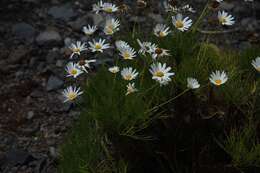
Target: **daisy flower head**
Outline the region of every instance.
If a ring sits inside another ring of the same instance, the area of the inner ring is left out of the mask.
[[[118,19],[110,18],[106,20],[106,23],[104,29],[104,33],[107,35],[113,35],[116,31],[120,31],[119,30],[120,23]]]
[[[83,51],[87,50],[87,46],[86,43],[82,43],[81,41],[77,41],[76,44],[72,43],[71,44],[69,47],[69,48],[72,52],[72,55],[71,53],[70,58],[72,58],[75,54],[80,55],[82,51]]]
[[[179,30],[183,32],[188,30],[191,26],[192,24],[192,20],[188,17],[183,18],[183,15],[179,13],[177,15],[172,17],[172,22],[175,27]]]
[[[221,25],[231,26],[232,25],[236,22],[235,21],[233,16],[228,14],[227,12],[223,11],[221,12],[220,10],[218,13],[218,19]]]
[[[97,61],[95,59],[89,60],[83,60],[85,59],[81,60],[77,63],[77,65],[79,68],[87,73],[88,73],[87,69],[90,69],[90,63],[93,63]]]
[[[114,67],[111,67],[107,70],[110,72],[115,74],[119,72],[120,70],[121,69],[117,66],[112,66]]]
[[[93,52],[99,52],[103,53],[104,49],[107,49],[111,46],[107,43],[104,42],[107,40],[103,39],[104,40],[100,39],[98,40],[100,41],[97,41],[93,40],[92,42],[88,42],[90,46],[90,47],[89,49]]]
[[[152,53],[152,57],[155,61],[157,58],[168,56],[170,56],[169,52],[170,51],[165,49],[159,48],[155,48]]]
[[[122,48],[118,51],[120,51],[120,56],[124,57],[123,58],[123,59],[128,60],[132,60],[135,56],[136,58],[136,52],[133,48],[129,47],[125,47],[123,48]]]
[[[188,77],[187,80],[187,87],[191,89],[196,89],[200,87],[200,85],[197,79]]]
[[[141,42],[138,38],[137,41],[140,47],[140,51],[139,49],[138,53],[144,55],[147,53],[152,54],[154,50],[158,47],[157,45],[150,42]]]
[[[98,4],[94,4],[92,5],[92,9],[97,15],[101,10],[102,12],[103,6],[103,1],[101,0],[98,2],[96,3]]]
[[[182,7],[182,10],[187,11],[193,13],[197,12],[188,4],[185,5]]]
[[[93,25],[95,26],[93,26],[87,25],[89,26],[84,26],[82,30],[85,34],[86,35],[91,35],[95,33],[97,29],[97,26]]]
[[[83,94],[84,93],[80,90],[81,89],[76,87],[70,86],[65,89],[64,90],[62,93],[64,97],[64,103],[67,102],[71,102],[75,100],[79,95]]]
[[[135,83],[129,83],[127,86],[127,91],[125,95],[129,95],[130,94],[138,91],[139,90],[135,87]]]
[[[165,0],[163,4],[166,12],[171,12],[176,13],[180,11],[180,10],[176,5],[178,4],[173,4],[173,5],[166,1]]]
[[[260,57],[255,58],[257,59],[252,60],[251,64],[252,64],[255,69],[259,72],[260,72]]]
[[[137,69],[133,69],[132,67],[126,67],[128,68],[123,68],[121,72],[121,75],[123,79],[129,81],[133,80],[137,77],[139,73],[135,70]]]
[[[116,47],[119,51],[127,48],[130,48],[130,46],[127,42],[120,40],[115,42]]]
[[[158,37],[162,38],[167,36],[170,32],[170,30],[169,32],[170,28],[163,24],[157,24],[153,30],[154,31],[154,35],[156,35]]]
[[[210,82],[217,86],[219,86],[225,83],[228,79],[228,77],[225,71],[222,71],[222,72],[218,70],[216,71],[211,73],[210,78],[209,77]]]
[[[118,11],[119,9],[115,4],[111,3],[104,3],[102,6],[102,10],[108,13],[113,13]]]
[[[66,66],[66,67],[65,69],[68,74],[67,73],[67,77],[71,77],[76,78],[81,74],[84,72],[77,66],[78,65],[72,62],[69,62]]]
[[[149,70],[152,75],[153,75],[152,78],[153,79],[160,83],[160,85],[167,85],[171,80],[171,78],[169,78],[175,74],[176,73],[170,72],[171,68],[172,67],[166,67],[166,66],[165,62],[164,64],[158,63],[153,63],[151,66],[150,70]]]

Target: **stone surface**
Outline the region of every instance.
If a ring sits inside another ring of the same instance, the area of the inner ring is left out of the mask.
[[[34,39],[34,35],[35,37],[36,32],[35,28],[29,24],[22,22],[23,23],[18,23],[14,25],[13,24],[12,31],[18,39],[23,39],[27,41],[32,42]]]
[[[62,39],[60,35],[57,31],[52,30],[49,30],[42,32],[37,36],[36,40],[39,45],[44,45],[49,44],[49,43],[53,45],[54,44],[58,44],[62,42]]]
[[[68,21],[72,18],[77,16],[77,13],[72,9],[70,4],[66,4],[64,5],[51,7],[48,11],[48,14],[52,16],[53,18],[62,20],[67,21]]]
[[[51,75],[48,80],[46,90],[47,88],[47,92],[48,91],[56,90],[63,86],[64,83],[63,80],[62,80],[59,78],[55,76]]]

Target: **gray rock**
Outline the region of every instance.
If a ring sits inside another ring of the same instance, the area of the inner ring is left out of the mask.
[[[53,64],[56,60],[57,59],[60,57],[59,51],[55,51],[51,50],[47,55],[46,59],[47,63],[51,64],[52,63]]]
[[[6,163],[10,164],[11,165],[19,165],[17,164],[21,165],[26,164],[24,163],[29,162],[34,159],[33,158],[29,153],[25,151],[19,150],[13,149],[15,150],[11,150],[6,153]]]
[[[89,15],[88,13],[88,17],[91,17],[93,22],[93,25],[99,26],[103,24],[101,23],[104,22],[104,17],[103,17],[99,14],[94,14],[90,13]]]
[[[58,158],[58,153],[55,147],[49,147],[49,152],[51,157],[52,156],[54,158]]]
[[[35,28],[30,25],[26,23],[25,23],[21,22],[23,23],[18,23],[14,25],[13,24],[12,31],[18,39],[24,39],[25,41],[32,42],[36,33],[36,32]]]
[[[56,66],[61,68],[64,67],[65,62],[62,60],[57,60],[56,62]]]
[[[18,63],[23,59],[24,59],[27,54],[28,56],[29,51],[30,52],[29,48],[26,47],[21,45],[22,46],[19,46],[10,53],[8,58],[6,62],[9,66],[9,64],[14,64]]]
[[[68,37],[67,36],[64,40],[64,44],[67,48],[68,47],[72,44],[70,43],[73,43],[72,39]]]
[[[77,20],[70,22],[69,21],[69,25],[73,28],[72,29],[76,31],[81,31],[83,27],[84,26],[88,24],[92,24],[94,19],[92,19],[94,18],[88,15],[84,15],[86,16],[79,17]],[[100,23],[98,22],[100,21],[96,22],[96,23]]]
[[[29,120],[31,120],[34,116],[34,111],[30,111],[27,113],[27,117],[25,117]]]
[[[221,3],[221,8],[225,10],[232,10],[235,6],[235,4],[233,3],[229,3],[224,1],[222,2]]]
[[[63,42],[62,41],[62,39],[60,35],[57,31],[52,30],[49,30],[45,31],[41,33],[37,36],[36,40],[39,45],[43,45],[51,43],[51,44],[55,44]]]
[[[164,20],[162,16],[162,15],[159,14],[149,13],[148,16],[153,19],[155,23],[163,23],[164,21]]]
[[[58,19],[65,21],[69,21],[72,18],[77,16],[77,13],[72,9],[70,4],[66,4],[61,6],[56,6],[52,7],[48,10],[48,14],[52,16],[53,18]]]
[[[58,89],[62,87],[64,83],[61,79],[57,77],[52,75],[53,76],[50,76],[47,83],[47,88],[46,86],[47,91],[57,90]]]
[[[254,30],[258,28],[258,23],[254,18],[246,17],[248,18],[243,18],[241,22],[241,25],[244,30],[249,31],[256,31]]]

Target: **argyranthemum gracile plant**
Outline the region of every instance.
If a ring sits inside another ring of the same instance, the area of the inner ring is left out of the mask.
[[[104,21],[99,27],[88,24],[81,29],[87,38],[86,42],[79,41],[70,45],[71,55],[68,59],[68,63],[65,69],[71,85],[63,91],[64,102],[81,100],[82,116],[86,116],[93,121],[93,128],[97,129],[103,137],[101,147],[110,139],[120,142],[115,139],[130,138],[136,140],[144,140],[151,139],[144,134],[148,130],[164,127],[182,135],[182,126],[179,133],[176,129],[179,124],[192,123],[196,121],[204,121],[221,118],[226,123],[231,121],[234,116],[243,116],[243,119],[253,118],[260,108],[259,99],[259,73],[260,65],[259,50],[252,51],[242,54],[229,50],[220,50],[216,45],[209,43],[208,38],[217,34],[225,34],[225,30],[235,27],[236,21],[235,13],[224,11],[221,7],[222,0],[213,0],[208,2],[201,13],[188,4],[176,4],[171,1],[164,3],[166,14],[164,23],[155,23],[144,33],[137,27],[130,31],[119,21],[124,17],[119,14],[121,7],[114,3],[99,1],[93,5],[93,12],[103,16]],[[216,30],[206,31],[202,28],[213,15],[215,23]],[[221,133],[216,135],[224,135],[227,129],[221,127],[217,127]],[[168,119],[176,121],[175,126],[169,125]],[[214,141],[212,134],[208,134],[207,139]],[[107,63],[102,63],[105,57],[111,60]],[[237,125],[234,120],[232,127]],[[189,138],[194,137],[188,133]],[[186,141],[192,145],[192,141]],[[85,161],[90,162],[88,159],[84,158]],[[208,34],[205,38],[204,34]]]

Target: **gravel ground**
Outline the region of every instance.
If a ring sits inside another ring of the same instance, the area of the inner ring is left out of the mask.
[[[89,23],[100,24],[103,20],[102,16],[96,15],[90,12],[93,0],[84,1],[54,0],[47,1],[41,0],[1,0],[0,5],[0,97],[2,101],[0,105],[0,172],[7,173],[55,173],[58,155],[57,146],[62,143],[64,136],[69,130],[72,124],[78,117],[79,113],[76,107],[72,109],[72,105],[62,103],[61,92],[65,82],[64,77],[64,65],[69,55],[66,46],[75,39],[80,39],[82,35],[81,30],[82,26]],[[224,42],[235,48],[242,49],[249,47],[253,44],[259,44],[260,18],[260,2],[248,3],[244,3],[242,0],[232,1],[231,0],[222,4],[222,8],[232,12],[236,17],[238,21],[235,27],[239,29],[231,34],[229,33],[212,40],[220,45]],[[155,0],[148,3],[147,10],[139,9],[135,8],[136,2],[130,0],[126,2],[130,7],[130,14],[125,14],[124,16],[130,27],[133,22],[141,23],[145,28],[151,28],[151,24],[163,22],[162,11],[162,5]],[[188,1],[196,8],[202,9],[203,0]],[[210,29],[210,26],[205,26],[204,30]]]

